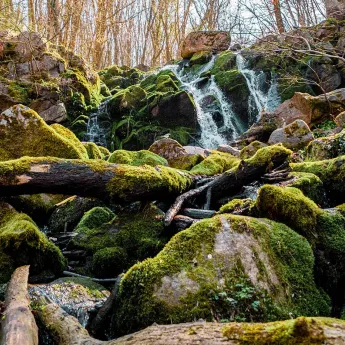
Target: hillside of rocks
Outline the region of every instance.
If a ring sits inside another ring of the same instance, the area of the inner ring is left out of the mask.
[[[246,48],[232,44],[230,34],[223,32],[195,32],[188,35],[182,48],[182,59],[157,68],[146,66],[110,66],[100,71],[93,70],[83,59],[61,46],[52,45],[35,32],[0,32],[0,287],[1,343],[9,344],[186,344],[344,344],[345,312],[345,59],[345,22],[329,18],[315,27],[298,29],[287,34],[269,36]]]

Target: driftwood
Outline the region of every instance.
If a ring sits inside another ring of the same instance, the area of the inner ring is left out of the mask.
[[[241,161],[237,169],[232,169],[224,173],[211,181],[200,187],[189,191],[178,196],[175,202],[167,212],[165,218],[165,225],[169,226],[174,218],[180,210],[184,203],[189,199],[199,195],[208,189],[212,189],[211,202],[221,198],[226,195],[232,195],[239,191],[244,185],[247,185],[256,180],[266,173],[269,167],[272,169],[276,167],[280,167],[286,160],[288,157],[288,153],[283,150],[279,151],[269,159],[265,159],[254,161],[249,160],[245,161]]]
[[[176,169],[165,167],[152,167],[148,166],[136,167],[127,165],[113,164],[101,161],[92,161],[70,160],[54,158],[32,158],[25,157],[0,163],[0,196],[7,196],[46,193],[72,195],[78,195],[84,197],[93,197],[107,201],[127,201],[156,200],[170,195],[173,197],[189,189],[194,184],[194,178],[191,174]]]
[[[38,345],[38,329],[34,317],[31,312],[29,305],[30,303],[27,288],[29,272],[29,266],[24,266],[16,269],[13,274],[7,289],[5,300],[5,308],[4,318],[1,323],[1,345]]]
[[[289,320],[276,323],[262,324],[228,323],[214,323],[198,322],[185,324],[167,325],[154,325],[143,330],[114,340],[106,341],[97,340],[89,336],[88,332],[78,323],[77,319],[69,315],[55,304],[46,304],[41,299],[42,307],[37,313],[39,320],[49,333],[59,345],[153,345],[225,345],[254,344],[258,345],[287,343],[292,344],[312,344],[345,345],[345,322],[340,320],[317,318],[306,318],[302,317],[295,320]],[[241,342],[241,338],[246,340]]]

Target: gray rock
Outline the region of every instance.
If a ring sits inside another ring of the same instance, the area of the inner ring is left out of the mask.
[[[226,153],[229,153],[237,157],[241,156],[240,155],[240,150],[229,145],[221,145],[217,148],[217,152],[218,151]]]
[[[270,144],[274,144],[281,143],[287,148],[295,150],[301,149],[314,139],[314,137],[308,125],[302,120],[297,120],[292,123],[282,128],[275,130],[271,135],[268,142]]]
[[[38,99],[31,104],[30,107],[38,113],[48,124],[55,123],[60,123],[66,120],[67,118],[67,111],[65,107],[64,103],[60,102],[61,101],[55,102],[54,100],[50,99]]]

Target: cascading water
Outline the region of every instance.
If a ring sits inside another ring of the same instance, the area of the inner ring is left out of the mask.
[[[87,126],[87,132],[86,132],[84,140],[87,141],[96,143],[103,146],[106,146],[106,137],[104,132],[100,125],[99,120],[100,116],[101,116],[108,113],[108,105],[109,101],[108,100],[101,102],[96,112],[91,114],[88,121]]]
[[[278,86],[276,76],[272,73],[271,79],[270,86],[267,91],[267,84],[266,75],[264,71],[257,72],[248,68],[247,62],[241,54],[237,54],[237,60],[236,60],[238,69],[242,74],[246,80],[247,84],[250,94],[248,101],[248,105],[250,122],[254,122],[258,120],[261,110],[272,111],[276,109],[281,103],[281,99],[278,90]]]
[[[235,138],[244,131],[243,126],[237,118],[232,109],[231,105],[226,99],[223,93],[214,80],[214,75],[204,84],[205,79],[202,75],[212,69],[217,56],[215,54],[210,61],[202,67],[194,74],[186,70],[187,64],[182,66],[176,65],[165,66],[162,70],[171,70],[177,77],[181,84],[181,88],[185,90],[192,95],[195,103],[198,121],[200,128],[200,144],[206,148],[214,148]],[[215,104],[218,109],[215,109]]]

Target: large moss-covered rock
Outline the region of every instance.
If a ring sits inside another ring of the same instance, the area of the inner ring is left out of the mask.
[[[343,300],[344,279],[345,241],[345,219],[340,212],[332,210],[322,210],[311,200],[305,196],[301,191],[295,188],[288,187],[284,188],[268,185],[261,188],[256,205],[261,215],[284,223],[305,237],[313,247],[316,258],[316,274],[318,282],[323,286],[333,299],[334,308],[339,308],[339,301]]]
[[[243,159],[247,159],[255,155],[256,152],[260,149],[267,146],[267,145],[258,141],[254,141],[242,149],[240,153],[240,158]]]
[[[161,252],[156,257],[135,265],[126,273],[121,282],[117,302],[112,321],[114,334],[127,333],[145,327],[153,322],[162,323],[179,323],[201,318],[208,320],[248,320],[255,321],[272,320],[290,315],[327,315],[329,311],[329,301],[327,296],[319,291],[315,285],[313,277],[314,256],[309,244],[300,236],[286,226],[267,220],[229,215],[221,215],[197,223],[190,228],[174,236]]]
[[[75,230],[78,235],[73,240],[68,247],[76,247],[86,250],[90,262],[90,266],[86,268],[89,273],[102,277],[114,277],[138,261],[156,255],[163,247],[167,240],[164,230],[163,218],[165,214],[155,206],[149,205],[141,209],[139,203],[122,211],[117,216],[108,209],[104,208],[96,207],[85,213]]]
[[[135,151],[118,150],[113,152],[110,156],[108,160],[111,163],[126,164],[135,166],[146,165],[154,166],[159,165],[168,166],[168,163],[165,158],[161,157],[154,153],[147,150]]]
[[[58,132],[54,129],[46,124],[40,116],[34,111],[27,107],[20,105],[16,105],[0,114],[0,140],[1,144],[0,151],[0,160],[7,160],[19,158],[23,156],[29,156],[36,157],[49,156],[62,158],[79,159],[86,159],[85,151],[80,150],[80,145],[76,145],[77,138],[71,140],[70,137],[62,136],[60,128]]]
[[[59,249],[49,241],[47,237],[41,232],[31,218],[25,214],[17,212],[14,208],[9,205],[4,203],[0,203],[0,283],[4,283],[8,281],[12,273],[15,268],[24,265],[30,265],[30,273],[33,275],[38,274],[44,271],[49,271],[54,274],[59,274],[65,267],[66,263],[64,258]]]

